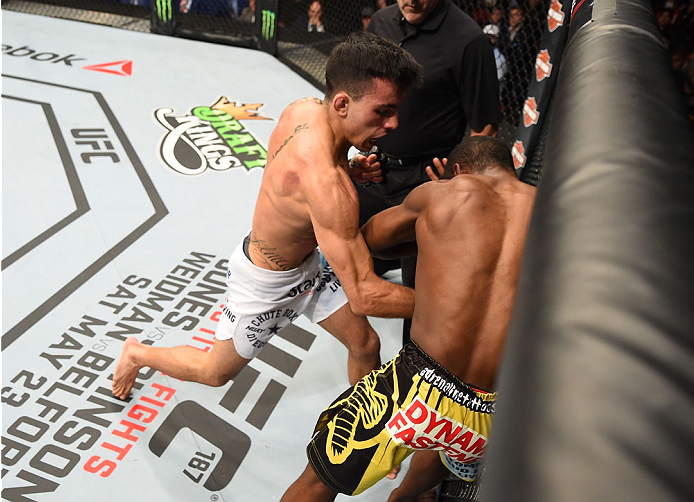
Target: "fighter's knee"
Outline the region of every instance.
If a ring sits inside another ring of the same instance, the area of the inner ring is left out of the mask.
[[[352,343],[349,348],[351,353],[355,356],[361,359],[367,359],[377,357],[380,353],[380,339],[374,330],[369,327],[369,329],[365,329],[359,338]]]
[[[225,385],[231,378],[221,374],[210,374],[206,379],[206,385],[214,387],[220,387]]]
[[[239,371],[237,370],[228,370],[212,369],[212,368],[206,371],[200,380],[205,384],[212,387],[219,387],[223,386],[227,383],[237,375]]]

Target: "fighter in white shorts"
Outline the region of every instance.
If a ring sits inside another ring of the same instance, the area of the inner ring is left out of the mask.
[[[236,350],[240,356],[249,359],[254,358],[274,334],[295,320],[302,314],[315,323],[321,322],[347,303],[348,299],[338,279],[318,249],[314,250],[299,267],[288,271],[272,271],[258,267],[252,263],[248,253],[249,236],[236,247],[229,260],[227,274],[228,296],[214,336],[219,340],[233,339]]]
[[[249,245],[252,262],[243,256],[243,246],[232,255],[230,262],[229,300],[212,349],[204,352],[188,345],[168,347],[150,346],[133,337],[125,339],[113,376],[113,395],[125,400],[134,386],[140,369],[146,366],[174,378],[220,387],[236,376],[270,337],[303,312],[347,348],[347,375],[351,385],[380,365],[380,340],[366,317],[409,318],[414,310],[414,290],[385,280],[375,274],[369,250],[359,229],[358,204],[354,183],[379,182],[382,174],[375,154],[350,164],[347,154],[351,146],[363,151],[397,125],[397,110],[402,95],[420,79],[422,69],[410,55],[393,43],[372,34],[360,32],[347,37],[333,49],[326,65],[327,88],[324,100],[313,98],[300,99],[288,105],[281,114],[268,142],[266,163],[254,207]],[[321,265],[321,251],[335,268],[335,274]],[[224,111],[215,109],[215,117],[224,121]]]

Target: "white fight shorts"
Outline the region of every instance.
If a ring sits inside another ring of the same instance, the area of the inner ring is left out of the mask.
[[[233,252],[228,262],[227,277],[228,295],[215,334],[217,340],[233,339],[236,350],[240,356],[250,359],[256,356],[272,336],[303,314],[314,323],[321,322],[347,303],[348,299],[338,279],[317,248],[300,266],[290,271],[271,271],[255,266],[246,255],[241,242]]]

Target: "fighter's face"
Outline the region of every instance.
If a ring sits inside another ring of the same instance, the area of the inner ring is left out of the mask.
[[[438,3],[439,0],[397,0],[401,12],[406,21],[411,24],[421,24],[429,15],[434,9]]]
[[[379,139],[398,127],[398,110],[403,98],[403,94],[394,83],[383,80],[376,79],[370,89],[358,100],[351,100],[348,118],[350,143],[362,151],[367,151],[376,144]]]

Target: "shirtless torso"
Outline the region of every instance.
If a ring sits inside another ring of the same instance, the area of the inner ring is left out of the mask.
[[[380,317],[406,317],[413,304],[412,290],[386,281],[375,275],[369,252],[358,225],[358,197],[350,176],[347,153],[351,145],[366,151],[397,124],[397,109],[402,96],[391,83],[376,81],[372,90],[356,103],[352,102],[352,114],[360,117],[359,125],[342,118],[339,128],[335,126],[336,117],[330,114],[326,104],[316,98],[301,99],[286,108],[271,136],[268,149],[270,154],[256,204],[249,248],[254,265],[271,270],[288,270],[296,267],[318,246],[339,279],[355,312]]]
[[[447,204],[430,204],[417,221],[418,260],[412,333],[412,339],[434,359],[463,381],[482,389],[492,391],[514,302],[521,255],[536,189],[517,180],[500,179],[483,175],[462,175],[451,180],[430,184],[428,197],[445,199]],[[442,256],[441,250],[448,250],[447,256]]]
[[[230,256],[227,274],[228,295],[216,329],[213,350],[206,353],[185,345],[170,347],[151,347],[130,336],[125,342],[114,374],[113,394],[123,400],[128,396],[142,367],[146,366],[163,372],[171,377],[217,386],[224,385],[258,354],[278,331],[302,314],[335,336],[348,350],[347,371],[351,383],[380,365],[380,341],[365,316],[400,317],[411,316],[415,297],[412,289],[384,281],[375,275],[369,251],[359,230],[357,194],[351,180],[377,178],[380,171],[367,165],[348,168],[347,154],[351,145],[366,151],[397,125],[398,108],[407,89],[419,80],[421,68],[409,54],[391,42],[367,33],[351,34],[334,47],[326,64],[326,99],[306,98],[290,104],[282,114],[269,140],[269,156],[257,200],[248,250],[249,263],[243,246],[238,244]],[[285,315],[281,321],[259,328],[248,318],[284,308]],[[326,265],[315,250],[317,245],[332,269]],[[302,286],[302,295],[291,294],[297,284]]]
[[[255,209],[249,249],[253,263],[260,267],[272,270],[287,270],[297,267],[318,244],[311,218],[311,196],[323,186],[334,185],[348,197],[343,203],[351,206],[352,198],[356,204],[356,193],[352,186],[348,172],[346,152],[341,160],[332,155],[334,147],[331,143],[332,135],[323,112],[323,102],[316,98],[307,98],[293,103],[286,108],[271,136],[268,149],[271,155],[266,166]],[[352,208],[346,207],[346,213],[354,212]]]

